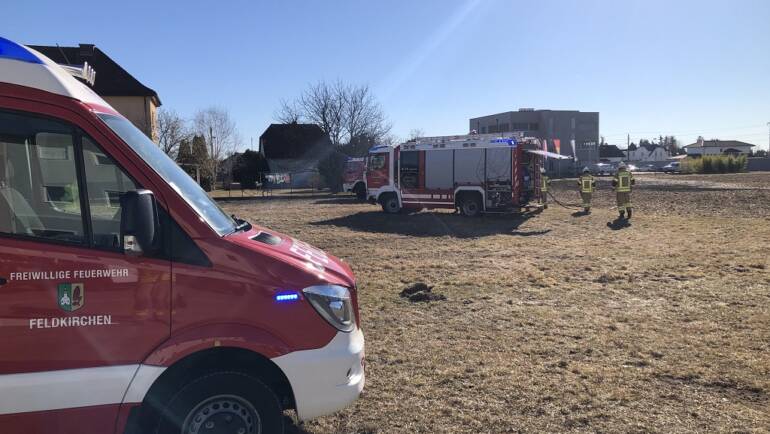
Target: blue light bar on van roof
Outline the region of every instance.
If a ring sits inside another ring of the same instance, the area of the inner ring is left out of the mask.
[[[0,59],[9,59],[42,64],[43,62],[31,52],[24,47],[10,40],[0,37]]]

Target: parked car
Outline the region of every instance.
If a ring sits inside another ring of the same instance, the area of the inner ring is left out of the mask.
[[[662,171],[665,173],[681,173],[680,162],[673,162],[663,166]]]
[[[615,173],[616,169],[616,165],[609,163],[597,163],[592,166],[591,171],[594,175],[599,176],[611,176]]]

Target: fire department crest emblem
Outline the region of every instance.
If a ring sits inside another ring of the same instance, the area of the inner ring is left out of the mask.
[[[83,307],[85,298],[84,287],[83,283],[64,283],[58,285],[58,301],[59,307],[65,311],[70,312],[75,311]]]

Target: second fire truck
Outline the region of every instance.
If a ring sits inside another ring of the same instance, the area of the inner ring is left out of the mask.
[[[537,187],[544,157],[563,159],[567,157],[542,150],[539,140],[514,134],[473,134],[461,136],[426,137],[393,146],[383,145],[370,148],[366,170],[367,196],[370,201],[380,204],[386,213],[397,213],[404,209],[442,208],[457,209],[465,216],[475,216],[485,213],[519,212],[533,200],[539,199],[540,191]]]

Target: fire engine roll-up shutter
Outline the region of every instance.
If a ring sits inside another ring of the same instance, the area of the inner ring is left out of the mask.
[[[455,151],[455,171],[455,182],[461,184],[468,184],[479,185],[484,181],[485,175],[485,170],[484,149],[459,149]]]
[[[452,170],[453,152],[449,150],[442,150],[438,151],[433,151],[425,152],[425,187],[428,189],[450,189],[453,187]]]
[[[511,179],[511,148],[489,148],[486,153],[486,173],[487,181],[503,182],[508,183]]]

